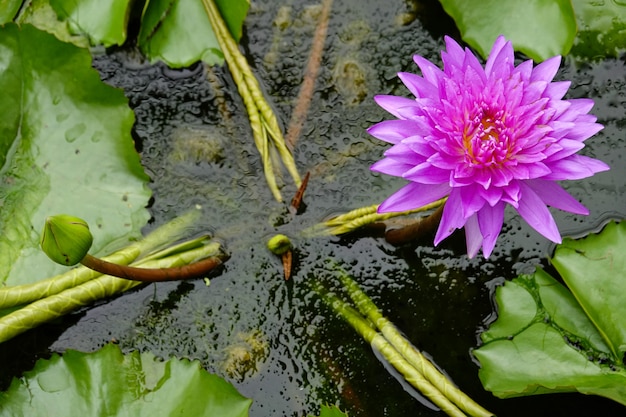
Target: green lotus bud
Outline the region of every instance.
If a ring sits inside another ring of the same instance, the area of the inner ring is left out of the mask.
[[[80,262],[87,254],[92,244],[93,238],[88,226],[86,222],[79,218],[67,215],[54,215],[46,218],[40,244],[42,249],[50,259],[60,264],[70,266],[74,265]]]
[[[292,248],[291,240],[286,236],[282,234],[279,234],[274,236],[268,241],[267,246],[269,250],[273,253],[277,255],[281,255],[283,254]]]

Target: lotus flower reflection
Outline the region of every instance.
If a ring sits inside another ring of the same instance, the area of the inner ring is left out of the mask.
[[[513,206],[525,221],[546,238],[559,243],[561,236],[547,206],[578,214],[588,214],[588,210],[560,186],[555,181],[581,179],[610,168],[601,161],[577,154],[584,146],[583,142],[602,129],[595,116],[588,114],[594,103],[589,99],[562,100],[571,82],[552,82],[560,64],[560,56],[554,57],[534,67],[530,60],[515,66],[512,45],[501,36],[495,42],[484,68],[468,48],[464,49],[449,37],[445,39],[447,50],[442,52],[443,70],[421,56],[413,57],[423,76],[407,73],[397,74],[416,99],[385,95],[375,96],[376,102],[398,119],[381,122],[369,128],[370,135],[394,145],[370,168],[375,171],[408,179],[409,183],[386,199],[379,207],[378,212],[402,211],[417,208],[448,195],[435,240],[437,245],[456,229],[465,227],[468,255],[473,258],[481,247],[485,258],[490,256],[502,227],[506,203]]]

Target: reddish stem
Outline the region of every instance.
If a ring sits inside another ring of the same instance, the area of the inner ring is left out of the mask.
[[[85,266],[100,273],[130,280],[146,282],[157,282],[181,280],[204,277],[213,269],[221,264],[222,260],[217,257],[210,257],[194,263],[178,267],[166,268],[141,268],[111,263],[87,254],[80,263]]]

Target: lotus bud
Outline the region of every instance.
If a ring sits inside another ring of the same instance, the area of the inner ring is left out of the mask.
[[[40,244],[42,249],[50,259],[62,265],[71,266],[80,262],[87,254],[92,244],[93,237],[86,222],[79,218],[67,215],[54,215],[46,218]]]
[[[292,248],[291,240],[286,236],[282,234],[279,234],[274,236],[268,241],[267,246],[270,251],[276,255],[281,255],[283,254]]]

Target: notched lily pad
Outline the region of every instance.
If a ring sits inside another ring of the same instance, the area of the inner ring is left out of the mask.
[[[601,233],[576,241],[567,238],[557,249],[552,261],[569,289],[540,268],[533,275],[523,275],[507,283],[496,291],[499,316],[489,329],[481,334],[483,345],[473,352],[481,365],[479,376],[485,388],[502,398],[557,392],[576,392],[603,396],[626,405],[626,368],[622,360],[626,327],[626,265],[621,257],[615,255],[626,252],[626,223],[609,223]]]
[[[70,350],[61,355],[54,355],[51,359],[38,361],[32,371],[28,372],[20,379],[14,379],[8,390],[0,394],[0,417],[13,417],[43,415],[51,415],[69,417],[100,416],[194,416],[247,417],[251,400],[239,394],[233,386],[221,378],[202,369],[198,361],[171,359],[163,362],[151,354],[135,352],[124,355],[116,345],[110,344],[95,353],[84,353]]]

